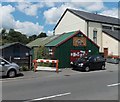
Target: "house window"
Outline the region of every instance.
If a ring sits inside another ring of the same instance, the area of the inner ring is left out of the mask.
[[[102,29],[107,29],[112,30],[112,27],[110,26],[104,26],[103,24]]]
[[[96,44],[97,42],[97,30],[93,30],[93,40]]]
[[[114,27],[115,32],[116,31],[120,31],[120,28]]]

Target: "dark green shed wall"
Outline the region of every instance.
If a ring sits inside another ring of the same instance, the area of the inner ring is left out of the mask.
[[[89,40],[87,38],[86,42],[87,40],[86,44],[87,42],[87,46],[83,47],[81,46],[77,47],[73,46],[73,38],[70,39],[64,43],[59,46],[55,48],[54,53],[55,60],[56,59],[60,60],[59,61],[59,68],[69,68],[70,66],[70,51],[73,50],[80,50],[87,51],[85,50],[90,50],[92,51],[88,54],[91,55],[99,54],[99,47],[98,47]],[[78,35],[79,34],[75,35],[78,36]]]

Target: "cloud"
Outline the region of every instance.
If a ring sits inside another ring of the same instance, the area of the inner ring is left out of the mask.
[[[103,3],[104,2],[91,2],[92,4],[87,7],[86,8],[87,11],[99,11],[105,9],[105,7]]]
[[[56,3],[57,2],[40,2],[44,5],[42,6],[50,7],[54,7]]]
[[[15,8],[10,5],[5,6],[1,6],[0,4],[0,18],[1,16],[0,22],[0,26],[1,24],[3,28],[8,28],[6,29],[10,28],[14,28],[15,26],[15,22],[14,18],[11,13],[15,11]],[[4,12],[3,13],[3,11],[4,11]]]
[[[99,2],[73,2],[75,1],[72,2],[72,0],[70,0],[71,2],[67,2],[66,4],[66,2],[62,4],[62,5],[58,7],[54,7],[49,9],[44,12],[44,16],[46,20],[47,23],[52,24],[56,24],[56,23],[66,9],[69,8],[80,10],[84,11],[88,11],[92,12],[93,11],[98,11],[106,9],[105,8],[104,4],[103,4],[102,0],[99,0]]]
[[[100,14],[102,15],[114,17],[118,18],[118,8],[114,8],[110,9],[107,9],[101,12]]]
[[[2,17],[0,20],[0,25],[2,25],[1,28],[10,29],[12,29],[10,28],[17,30],[15,31],[19,31],[27,35],[31,35],[35,34],[38,35],[42,30],[43,32],[43,26],[42,26],[37,23],[35,24],[31,22],[25,21],[26,22],[15,21],[15,20],[12,14],[15,10],[15,8],[10,5],[5,6],[1,6],[0,4],[0,17]]]
[[[0,1],[3,2],[25,2],[25,0],[18,0],[20,1],[16,0],[3,0],[5,1],[1,0]]]
[[[58,19],[61,15],[61,11],[59,10],[62,10],[55,7],[54,7],[50,9],[49,10],[44,12],[44,15],[46,19],[46,22],[50,24],[55,24]]]
[[[27,15],[32,16],[36,16],[39,8],[43,7],[43,5],[39,3],[34,4],[29,2],[19,2],[17,6],[16,7],[16,8]]]
[[[71,6],[68,2],[67,4],[64,5],[63,3],[60,7],[54,7],[49,9],[45,11],[43,12],[45,13],[43,13],[47,23],[50,24],[56,24],[56,23],[63,13],[67,8],[73,8],[72,5]]]
[[[50,3],[46,2],[35,2],[37,3],[29,2],[19,2],[17,6],[16,7],[18,10],[26,14],[27,15],[32,16],[36,16],[39,9],[45,7],[52,7],[56,4],[53,2],[48,2]]]
[[[39,33],[43,30],[43,26],[41,26],[37,23],[35,24],[31,22],[26,22],[28,21],[24,22],[17,21],[16,23],[16,27],[15,25],[17,31],[19,31],[25,34],[30,35],[37,34],[35,35],[41,34]]]
[[[48,29],[47,34],[48,36],[52,36],[53,35],[53,31],[49,31]]]

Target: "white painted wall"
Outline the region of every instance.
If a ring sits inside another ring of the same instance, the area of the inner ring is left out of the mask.
[[[89,22],[89,36],[88,36],[92,41],[93,39],[93,32],[95,28],[97,31],[97,44],[100,48],[99,51],[102,52],[102,27],[101,23]]]
[[[120,43],[120,42],[113,38],[103,32],[102,34],[103,38],[103,48],[108,48],[108,54],[112,54],[111,53],[114,55],[117,55],[118,56],[120,52],[119,53],[119,49],[120,45],[119,47]]]
[[[55,32],[55,35],[60,34],[62,34],[68,32],[80,30],[81,31],[85,34],[87,35],[87,22],[79,17],[68,11],[66,13],[61,20],[57,26],[54,32]],[[116,55],[118,55],[118,42],[111,37],[107,36],[107,35],[102,33],[102,25],[106,25],[108,24],[104,24],[95,22],[90,22],[90,20],[88,24],[89,26],[88,30],[89,29],[88,33],[89,32],[88,36],[92,41],[93,39],[93,30],[96,29],[97,31],[97,44],[100,48],[99,51],[102,52],[104,51],[104,48],[108,47],[109,51],[109,53],[112,52]],[[111,26],[113,25],[108,25]],[[119,52],[120,54],[120,51]]]
[[[80,30],[85,34],[87,34],[87,25],[86,21],[78,17],[72,13],[68,11],[67,11],[65,15],[64,15],[62,19],[57,26],[55,30],[55,35],[60,34],[67,32],[75,31]]]

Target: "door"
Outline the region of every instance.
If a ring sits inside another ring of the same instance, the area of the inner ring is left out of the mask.
[[[96,58],[95,57],[91,57],[89,60],[89,63],[90,69],[95,69],[97,65]]]
[[[95,57],[91,57],[90,62],[90,68],[92,69],[96,69],[94,70],[99,69],[101,68],[101,66],[100,57],[98,56],[93,56]]]
[[[96,58],[96,69],[100,69],[102,65],[101,58],[102,57],[98,56]]]
[[[108,54],[108,48],[104,48],[104,58],[107,58]]]
[[[6,75],[6,73],[9,67],[10,67],[10,63],[7,61],[3,59],[0,59],[0,76],[5,75]],[[2,62],[2,63],[1,64],[1,62]],[[5,64],[2,64],[3,63]]]

